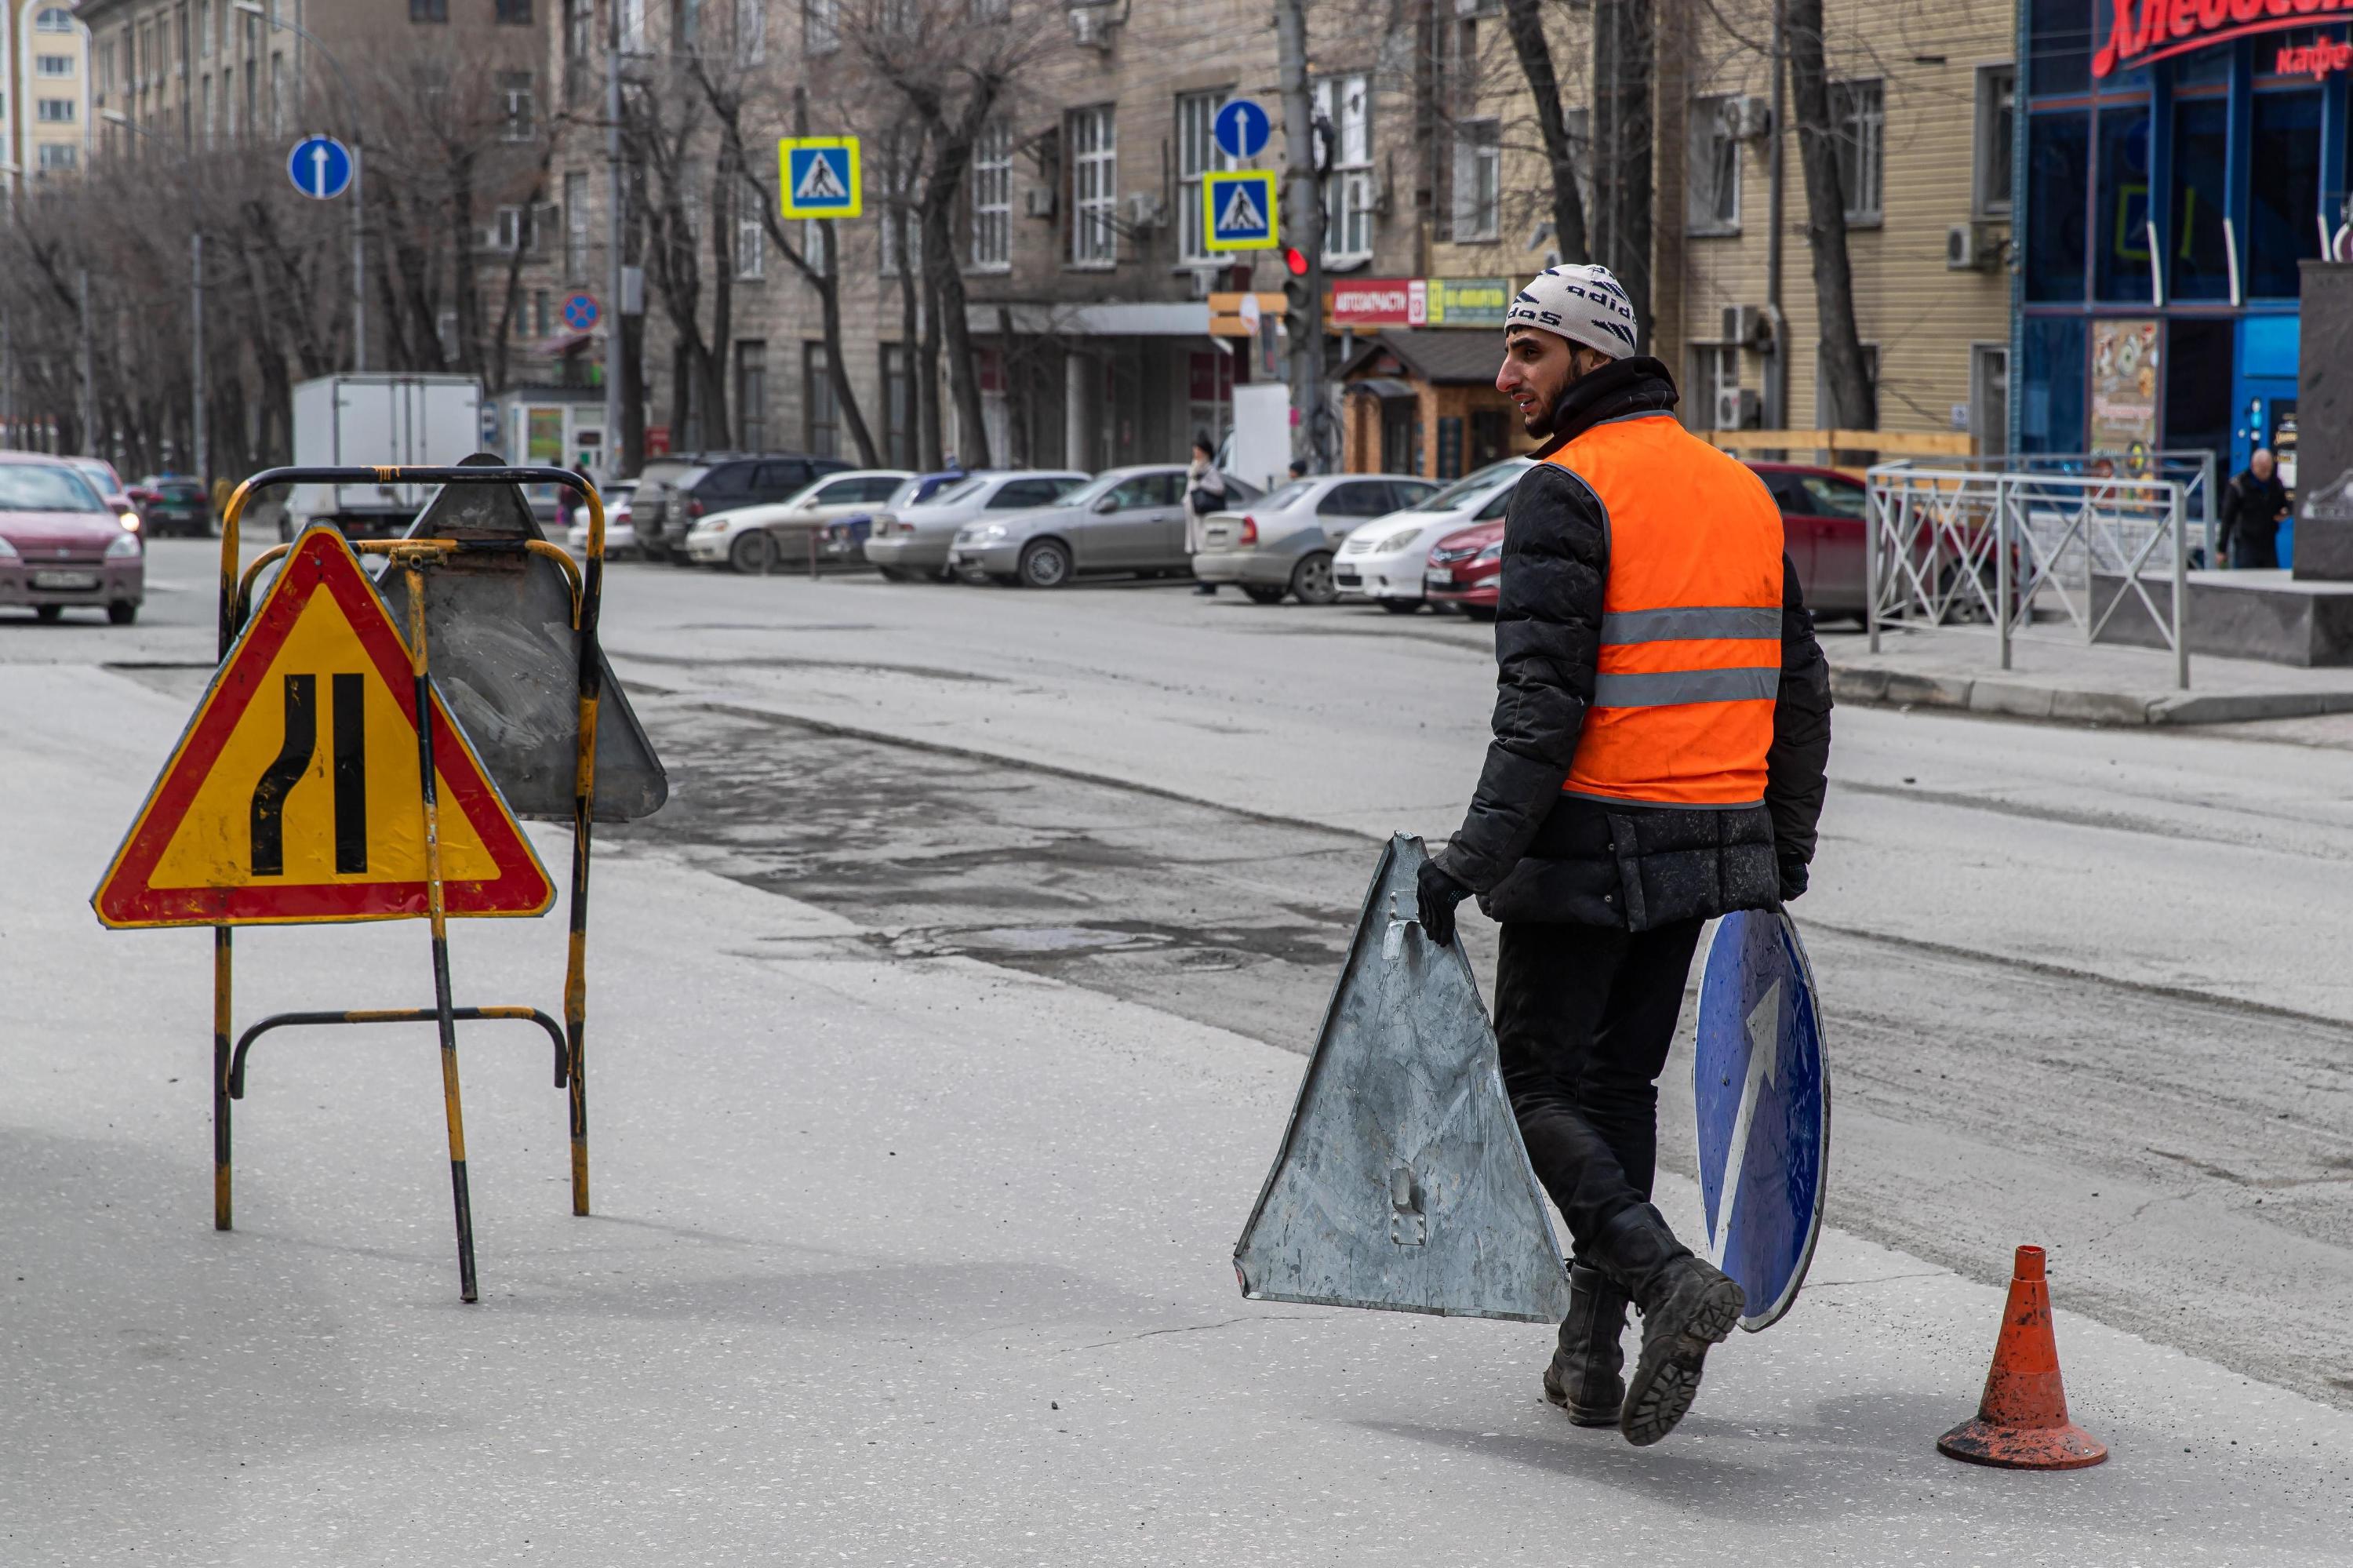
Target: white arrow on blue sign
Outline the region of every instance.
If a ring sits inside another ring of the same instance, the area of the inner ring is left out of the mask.
[[[333,199],[344,194],[353,181],[353,163],[351,152],[340,141],[322,135],[311,135],[299,142],[290,153],[287,167],[290,180],[299,193],[315,199]]]
[[[1270,120],[1264,110],[1250,100],[1235,100],[1228,102],[1220,109],[1214,121],[1213,131],[1217,144],[1229,156],[1240,159],[1255,156],[1267,143],[1270,134]]]

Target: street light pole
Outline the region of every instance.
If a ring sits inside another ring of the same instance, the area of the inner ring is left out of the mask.
[[[366,369],[364,149],[364,126],[358,101],[345,71],[334,54],[310,29],[282,16],[271,16],[258,0],[235,0],[234,10],[263,19],[273,28],[290,31],[303,40],[326,61],[337,78],[352,119],[353,274],[352,321],[355,373]]]

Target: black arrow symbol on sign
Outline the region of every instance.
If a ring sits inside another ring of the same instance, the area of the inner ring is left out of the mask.
[[[307,673],[284,676],[285,733],[280,753],[257,783],[250,806],[252,874],[257,876],[283,875],[283,807],[287,796],[307,769],[316,745],[316,676]]]

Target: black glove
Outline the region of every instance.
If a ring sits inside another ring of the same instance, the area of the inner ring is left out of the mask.
[[[1430,939],[1441,947],[1451,945],[1455,936],[1457,906],[1471,895],[1472,890],[1439,868],[1434,862],[1425,861],[1418,870],[1417,885],[1419,923]]]
[[[1778,896],[1781,903],[1786,904],[1803,895],[1809,886],[1809,870],[1804,861],[1786,860],[1778,864]]]

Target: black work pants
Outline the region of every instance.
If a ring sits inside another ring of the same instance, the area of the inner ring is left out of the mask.
[[[1692,919],[1641,932],[1568,924],[1506,923],[1502,927],[1495,1016],[1501,1071],[1534,1171],[1567,1220],[1577,1255],[1588,1255],[1600,1228],[1618,1214],[1651,1200],[1656,1157],[1656,1080],[1666,1062],[1703,920]]]

